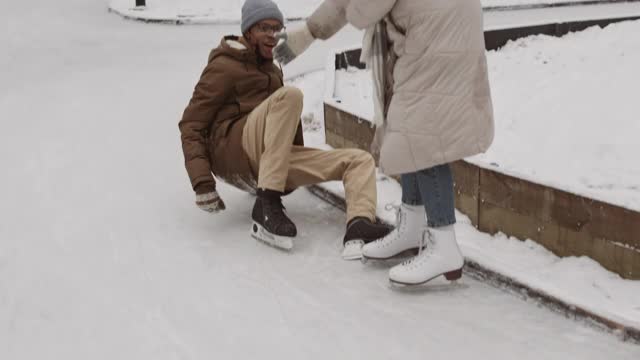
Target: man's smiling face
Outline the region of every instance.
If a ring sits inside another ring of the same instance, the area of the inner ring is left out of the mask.
[[[283,25],[278,20],[272,19],[267,19],[259,22],[252,26],[246,35],[247,40],[256,50],[262,57],[269,60],[273,59],[273,55],[272,51],[277,42],[274,36],[275,34],[283,29]]]

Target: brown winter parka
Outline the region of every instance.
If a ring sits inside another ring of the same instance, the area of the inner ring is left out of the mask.
[[[208,62],[195,88],[191,99],[179,124],[186,169],[193,189],[197,193],[206,193],[214,190],[216,183],[212,174],[230,184],[242,190],[251,192],[255,191],[258,174],[253,173],[247,156],[242,146],[242,133],[249,113],[276,91],[283,86],[283,73],[272,61],[260,59],[243,38],[234,36],[225,36],[219,46],[211,51]],[[301,125],[299,125],[294,141],[295,145],[304,145]]]

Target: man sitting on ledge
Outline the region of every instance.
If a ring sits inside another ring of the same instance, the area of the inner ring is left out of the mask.
[[[303,94],[296,88],[283,85],[283,72],[273,62],[272,48],[277,44],[274,34],[283,29],[283,16],[276,4],[269,0],[247,0],[242,8],[242,37],[225,36],[218,47],[212,50],[205,68],[179,124],[186,168],[196,197],[196,204],[203,210],[214,213],[225,209],[225,205],[218,193],[213,175],[240,189],[258,194],[252,212],[252,235],[259,240],[284,249],[291,249],[297,232],[295,225],[284,212],[281,197],[299,187],[332,180],[342,180],[345,188],[347,208],[347,222],[343,254],[344,259],[359,259],[363,244],[385,236],[391,228],[376,221],[376,188],[374,160],[369,153],[356,149],[322,150],[304,147],[300,118],[303,106]]]

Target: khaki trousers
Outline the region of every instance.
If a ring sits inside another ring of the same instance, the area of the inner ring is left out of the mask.
[[[258,176],[258,188],[280,191],[289,190],[299,187],[334,180],[342,180],[345,188],[345,195],[347,206],[347,222],[355,217],[361,216],[375,220],[377,198],[374,161],[370,153],[357,149],[322,150],[293,145],[295,135],[302,111],[303,97],[301,91],[293,87],[283,87],[277,91],[264,101],[249,114],[242,136],[242,145],[249,158],[252,169]]]

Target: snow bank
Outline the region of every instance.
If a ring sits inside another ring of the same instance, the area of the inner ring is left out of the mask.
[[[373,86],[371,72],[370,70],[363,70],[353,67],[336,70],[335,75],[335,90],[331,99],[336,103],[343,104],[343,108],[346,107],[348,112],[365,120],[369,120],[373,119],[374,113],[372,102],[372,88]]]
[[[578,4],[582,3],[586,3],[625,2],[625,0],[611,0],[607,1],[589,0],[482,0],[483,7],[514,7],[527,6],[562,5],[566,4],[568,5],[576,3]]]
[[[521,174],[537,182],[635,210],[640,210],[640,162],[636,159],[640,153],[640,104],[637,100],[637,87],[640,82],[640,21],[612,24],[604,30],[596,27],[560,38],[545,36],[533,36],[510,43],[499,51],[489,52],[488,57],[496,123],[496,135],[494,143],[487,153],[470,159],[474,163],[497,164],[500,169]]]
[[[302,123],[304,129],[305,145],[310,146],[319,146],[325,143],[324,132],[323,94],[324,90],[323,84],[325,80],[325,72],[319,71],[298,77],[288,82],[288,85],[294,86],[300,89],[304,93]]]
[[[133,9],[135,5],[135,0],[112,0],[108,3],[110,8],[124,15],[137,18],[154,19],[170,19],[187,21],[195,23],[240,23],[241,11],[244,0],[227,0],[223,1],[201,0],[147,0],[145,10]],[[287,19],[303,18],[309,16],[323,0],[278,0],[276,2]]]
[[[146,0],[146,9],[134,9],[136,0],[109,0],[109,7],[120,14],[131,17],[155,20],[167,20],[182,21],[194,23],[236,23],[240,21],[241,7],[245,0],[229,0],[223,1],[201,0]],[[287,19],[294,19],[307,18],[323,0],[276,0]],[[567,4],[583,2],[586,0],[481,0],[484,7],[514,7],[526,5]]]
[[[610,25],[604,29],[596,27],[560,38],[542,35],[525,38],[508,44],[501,50],[488,52],[488,58],[496,125],[496,134],[494,143],[487,153],[467,159],[476,164],[532,181],[634,210],[640,211],[640,162],[636,159],[640,151],[640,104],[637,100],[637,87],[640,82],[640,20]],[[350,69],[335,72],[335,91],[326,97],[327,102],[364,119],[372,119],[371,94],[372,82],[368,71]]]

